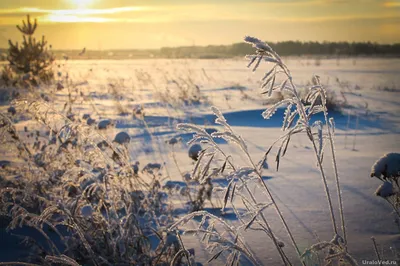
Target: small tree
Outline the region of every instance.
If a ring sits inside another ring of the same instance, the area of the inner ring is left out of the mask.
[[[29,80],[32,80],[34,85],[37,85],[37,80],[48,82],[53,78],[54,74],[51,68],[54,58],[53,54],[47,50],[47,42],[43,35],[41,41],[37,41],[33,36],[37,28],[37,19],[32,23],[29,15],[27,15],[27,21],[22,20],[23,26],[21,27],[17,25],[18,30],[23,34],[23,41],[21,47],[20,47],[17,41],[15,44],[10,40],[9,41],[8,58],[7,56],[11,70],[17,74],[30,74]]]

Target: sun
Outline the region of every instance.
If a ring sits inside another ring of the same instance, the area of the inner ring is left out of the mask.
[[[84,9],[89,7],[96,1],[94,0],[68,0],[68,2],[72,4],[74,8],[80,9]]]

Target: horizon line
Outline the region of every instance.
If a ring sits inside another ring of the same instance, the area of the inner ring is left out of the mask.
[[[116,48],[102,49],[94,48],[94,49],[86,47],[79,48],[53,49],[50,50],[54,52],[61,51],[80,51],[84,48],[87,51],[95,51],[99,52],[104,51],[151,51],[160,50],[164,48],[169,48],[173,49],[180,48],[203,47],[218,46],[231,46],[237,44],[242,44],[247,42],[237,42],[229,44],[219,44],[197,45],[191,45],[169,46],[165,46],[157,48]],[[265,42],[272,45],[276,44],[292,42],[297,43],[306,44],[304,43],[333,44],[343,43],[354,44],[371,44],[383,46],[386,45],[394,46],[395,45],[400,45],[400,42],[386,43],[381,43],[374,41],[326,41],[328,40],[320,41],[314,41],[310,40],[306,41],[294,40],[287,40],[283,41],[277,41]],[[0,47],[0,50],[7,50],[10,48]]]

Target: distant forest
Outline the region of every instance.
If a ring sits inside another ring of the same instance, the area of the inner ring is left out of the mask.
[[[93,50],[87,49],[83,54],[78,50],[55,50],[54,53],[58,59],[68,58],[71,59],[126,59],[149,58],[205,58],[203,59],[241,57],[247,54],[251,54],[255,51],[249,44],[243,43],[236,43],[231,45],[188,46],[178,47],[164,47],[160,49],[144,50]],[[400,43],[394,44],[381,44],[366,42],[362,43],[356,42],[351,43],[347,42],[314,42],[284,41],[286,42],[269,43],[272,48],[279,54],[283,56],[321,56],[336,57],[359,56],[396,57],[400,57]],[[6,60],[7,49],[0,49],[0,60]]]
[[[285,41],[286,42],[270,43],[269,44],[279,55],[286,56],[320,55],[343,56],[366,56],[370,55],[379,56],[400,56],[400,43],[391,45],[378,44],[374,43],[359,43],[337,42],[325,42],[321,43],[317,42],[313,42]],[[242,56],[254,53],[254,49],[249,44],[243,43],[237,43],[231,45],[209,46],[201,47],[197,46],[193,47],[161,48],[159,53],[164,57],[195,57],[199,58],[204,57],[227,57]]]

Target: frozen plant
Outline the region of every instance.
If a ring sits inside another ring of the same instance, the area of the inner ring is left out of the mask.
[[[343,204],[337,167],[335,149],[333,139],[335,126],[333,118],[328,117],[327,95],[326,90],[320,82],[319,76],[312,77],[312,86],[308,88],[308,92],[303,102],[300,96],[299,91],[294,83],[291,73],[278,54],[268,45],[256,38],[247,36],[244,40],[252,45],[256,50],[256,54],[248,56],[250,62],[247,67],[253,66],[253,72],[257,69],[261,61],[267,61],[274,66],[262,77],[262,93],[270,96],[275,91],[285,92],[291,94],[293,98],[285,99],[266,110],[263,114],[264,119],[269,119],[279,107],[286,107],[282,129],[286,132],[278,141],[274,143],[268,151],[265,156],[268,155],[275,143],[281,142],[276,156],[277,168],[279,167],[280,158],[286,153],[291,137],[296,134],[305,132],[312,144],[316,160],[318,166],[325,192],[331,216],[334,238],[341,240],[335,242],[338,251],[336,259],[343,259],[348,262],[350,257],[347,251],[347,239],[343,208]],[[338,197],[342,234],[337,230],[337,223],[333,208],[331,194],[327,183],[327,179],[323,165],[323,156],[325,144],[329,145],[332,156],[332,165],[335,178]],[[311,115],[323,112],[325,122],[317,121],[312,124],[310,122]]]
[[[91,127],[77,120],[73,121],[63,114],[57,111],[47,103],[29,100],[15,101],[16,112],[32,119],[30,138],[22,138],[27,132],[20,134],[7,113],[0,113],[0,144],[7,148],[7,158],[17,155],[24,163],[14,170],[12,162],[0,162],[0,216],[7,217],[4,227],[8,230],[23,228],[23,235],[29,244],[28,257],[20,257],[18,262],[0,262],[0,265],[41,265],[48,266],[56,264],[65,265],[166,265],[170,264],[177,252],[172,248],[168,254],[162,252],[165,242],[159,241],[160,251],[152,246],[149,239],[153,236],[157,236],[171,224],[173,220],[162,218],[162,226],[157,221],[157,217],[170,217],[170,212],[166,208],[166,199],[157,182],[147,184],[143,175],[153,171],[158,174],[162,164],[150,164],[145,173],[138,171],[138,163],[132,167],[131,158],[126,154],[121,153],[116,145]],[[39,148],[30,149],[34,137],[42,137],[40,124],[48,130]],[[40,233],[45,241],[44,245],[29,236],[32,231]],[[2,178],[11,170],[18,172],[18,178],[7,180]],[[115,163],[110,152],[119,156],[119,164]],[[98,146],[108,146],[104,151]],[[18,247],[26,248],[22,242]]]
[[[154,174],[159,171],[160,171],[160,170],[162,166],[161,164],[157,163],[149,163],[147,164],[146,164],[142,170],[142,172],[146,172],[150,174]]]
[[[371,177],[375,177],[384,182],[378,188],[375,193],[375,195],[379,196],[386,200],[391,206],[396,214],[400,219],[400,194],[399,196],[400,187],[398,181],[399,176],[400,177],[400,153],[387,153],[377,160],[374,164],[371,169]]]
[[[385,181],[384,183],[379,186],[375,193],[375,195],[379,196],[386,199],[387,198],[394,195],[395,194],[394,189],[392,183]]]
[[[394,179],[397,183],[397,179],[400,175],[400,154],[398,153],[388,153],[383,156],[377,160],[374,164],[371,169],[371,177],[375,177],[382,180],[383,179]]]
[[[192,176],[202,184],[206,184],[209,179],[219,176],[226,178],[229,182],[227,187],[222,189],[224,193],[223,210],[229,202],[241,223],[232,236],[236,240],[229,247],[221,245],[221,240],[215,240],[216,236],[222,236],[213,228],[207,228],[209,215],[203,212],[195,214],[204,217],[196,232],[204,235],[205,242],[208,246],[213,247],[214,255],[211,260],[215,259],[223,252],[229,253],[227,264],[239,262],[242,255],[254,264],[260,264],[254,258],[252,252],[242,247],[237,249],[237,235],[246,230],[256,230],[264,232],[272,241],[284,265],[293,265],[283,248],[285,245],[271,228],[269,219],[264,214],[264,210],[268,208],[274,208],[298,256],[300,263],[304,265],[311,254],[325,254],[325,259],[331,263],[344,262],[355,266],[355,261],[347,251],[347,237],[343,209],[343,205],[333,140],[335,127],[333,118],[328,118],[327,97],[326,91],[320,82],[319,76],[314,76],[305,98],[301,97],[299,89],[295,85],[290,71],[281,58],[269,45],[256,38],[246,36],[245,41],[253,45],[256,50],[256,54],[248,56],[249,62],[248,67],[252,67],[254,72],[264,60],[273,66],[262,78],[261,93],[271,97],[274,91],[289,94],[287,98],[283,99],[262,113],[265,120],[271,118],[278,108],[285,108],[282,130],[282,136],[274,142],[257,165],[250,155],[245,140],[233,130],[224,116],[215,106],[211,108],[216,117],[215,122],[222,126],[223,130],[209,134],[205,129],[193,124],[178,124],[179,129],[195,133],[193,139],[187,144],[192,144],[197,141],[206,146],[199,155]],[[305,133],[312,145],[315,158],[325,193],[331,218],[333,233],[332,240],[319,242],[302,252],[299,247],[269,187],[262,178],[261,168],[274,147],[279,144],[275,159],[278,171],[281,158],[286,154],[291,139],[295,134]],[[338,228],[332,201],[332,196],[327,181],[326,171],[323,165],[324,152],[326,145],[330,148],[336,188],[338,195],[341,231]],[[222,138],[240,148],[247,160],[247,165],[239,166],[235,165],[232,156],[226,154],[223,150],[213,139]],[[267,198],[262,200],[254,197],[255,192],[250,190],[248,186],[252,182]],[[247,211],[238,213],[234,198],[241,199]],[[324,121],[310,122],[312,115],[323,112]],[[174,225],[184,227],[194,214],[190,214]]]

